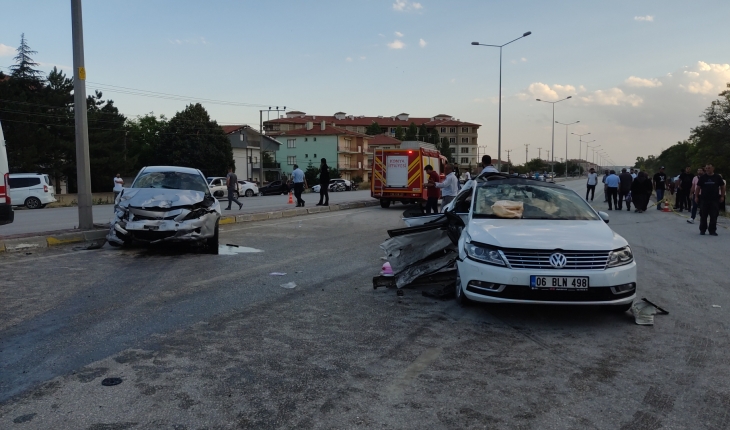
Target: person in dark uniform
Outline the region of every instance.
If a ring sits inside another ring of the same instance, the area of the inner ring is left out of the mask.
[[[320,199],[316,206],[329,206],[329,202],[328,189],[330,180],[329,173],[329,168],[324,157],[321,161],[319,177],[320,187]]]
[[[720,203],[724,202],[726,190],[725,184],[721,176],[714,173],[714,166],[709,162],[705,168],[705,175],[700,178],[697,183],[698,195],[694,198],[699,202],[700,212],[700,222],[699,227],[701,235],[704,235],[707,230],[711,236],[717,236],[717,220]]]

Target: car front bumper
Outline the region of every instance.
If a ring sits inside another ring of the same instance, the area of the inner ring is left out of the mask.
[[[621,266],[602,270],[525,270],[489,265],[466,258],[457,262],[462,291],[466,297],[475,301],[493,303],[520,303],[574,305],[619,305],[632,303],[636,296],[636,262]],[[542,276],[589,277],[589,288],[581,290],[557,290],[533,289],[530,285],[531,275]],[[633,289],[627,286],[633,283]]]

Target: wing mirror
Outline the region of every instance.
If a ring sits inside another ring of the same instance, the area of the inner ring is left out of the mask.
[[[609,223],[609,216],[606,212],[600,211],[598,213],[601,218],[605,223]]]

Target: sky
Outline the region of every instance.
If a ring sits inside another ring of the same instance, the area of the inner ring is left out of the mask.
[[[582,135],[617,165],[632,165],[638,156],[654,155],[689,136],[691,128],[700,124],[700,114],[730,82],[730,50],[725,36],[730,8],[728,0],[613,0],[609,1],[479,0],[354,0],[280,1],[83,0],[84,38],[88,93],[98,88],[129,118],[151,112],[171,117],[195,97],[234,104],[202,103],[219,124],[250,124],[258,128],[259,110],[277,106],[317,115],[331,115],[339,110],[353,115],[390,116],[405,112],[423,118],[447,113],[461,120],[480,124],[479,145],[495,158],[497,150],[499,75],[499,48],[472,46],[470,42],[501,45],[531,30],[531,35],[502,48],[502,148],[516,164],[525,161],[525,144],[531,159],[552,149],[552,106],[534,99],[552,100],[573,97],[555,105],[555,120],[565,123],[580,121],[568,130]],[[0,21],[0,67],[9,67],[23,32],[44,72],[56,66],[72,74],[70,1],[36,0],[19,2],[4,1]],[[555,125],[555,157],[566,157],[565,126]],[[128,94],[130,89],[185,96],[181,100]],[[567,157],[578,158],[579,138],[569,134]]]

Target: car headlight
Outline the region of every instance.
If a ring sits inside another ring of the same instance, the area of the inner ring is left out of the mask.
[[[506,266],[505,262],[497,249],[480,245],[477,245],[473,243],[465,243],[465,250],[468,256],[473,259],[484,263],[502,266]]]
[[[617,250],[612,251],[609,255],[607,267],[615,267],[628,264],[633,261],[633,256],[630,246],[625,247]]]

